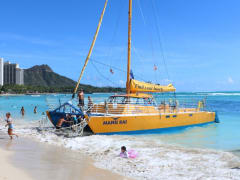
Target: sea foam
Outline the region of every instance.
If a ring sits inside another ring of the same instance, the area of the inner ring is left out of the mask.
[[[240,162],[239,158],[228,152],[205,149],[187,148],[176,145],[170,145],[162,142],[156,138],[153,139],[142,136],[127,136],[111,135],[113,136],[97,135],[87,136],[83,137],[69,138],[58,136],[51,132],[46,131],[40,132],[35,128],[26,127],[20,126],[22,127],[17,127],[15,131],[22,136],[31,136],[42,142],[61,146],[84,153],[91,157],[94,161],[96,166],[135,179],[147,179],[156,180],[161,179],[172,180],[170,179],[179,180],[202,180],[208,179],[211,180],[227,180],[231,179],[236,180],[240,180],[240,170],[230,168],[240,167]],[[138,152],[138,157],[134,159],[126,158],[119,158],[120,148],[123,144],[128,149],[132,149]]]

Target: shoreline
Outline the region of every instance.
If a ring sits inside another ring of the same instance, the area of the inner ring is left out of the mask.
[[[0,146],[6,147],[6,150],[16,152],[10,159],[11,165],[19,168],[33,178],[38,180],[47,179],[56,179],[63,180],[67,179],[100,180],[111,180],[144,179],[153,179],[158,176],[164,177],[166,179],[182,179],[180,178],[199,179],[194,177],[202,177],[215,178],[224,177],[228,179],[234,179],[240,175],[240,171],[236,169],[240,166],[239,158],[235,157],[232,153],[208,149],[185,148],[180,146],[161,144],[157,145],[155,151],[149,151],[143,143],[143,138],[127,137],[136,142],[129,141],[127,144],[125,137],[122,139],[118,136],[101,136],[102,140],[97,136],[81,137],[72,139],[62,138],[54,135],[46,134],[39,136],[34,136],[35,132],[22,131],[20,138],[10,141],[5,133],[5,137],[0,138]],[[125,144],[128,147],[135,147],[136,151],[141,152],[138,158],[133,160],[116,157],[116,153],[121,144]],[[154,141],[148,141],[151,145]],[[153,154],[158,155],[153,158]],[[175,159],[178,161],[171,161]],[[95,142],[100,141],[100,143]],[[82,147],[77,147],[79,145]],[[191,173],[189,174],[189,169]]]
[[[101,169],[94,166],[94,162],[91,158],[86,155],[82,153],[73,151],[66,148],[35,141],[29,138],[20,136],[18,139],[16,138],[12,141],[7,138],[9,137],[1,132],[0,133],[2,137],[0,140],[0,146],[1,170],[0,180],[23,179],[29,180],[32,179],[42,180],[43,179],[56,179],[60,180],[71,179],[77,179],[90,180],[94,179],[103,180],[125,180],[130,179],[112,172],[108,170]],[[3,168],[5,172],[2,172]]]
[[[12,93],[1,94],[0,92],[0,97],[3,96],[20,96],[27,95],[25,96],[38,95],[53,95],[64,94],[69,95],[70,93],[70,95],[73,93],[58,92],[54,93],[20,93],[18,94],[14,93],[10,94]],[[117,93],[123,93],[121,92],[99,92],[87,93],[87,92],[84,94],[102,94]]]
[[[12,93],[14,94],[8,93],[6,94],[0,94],[0,96],[17,96],[30,95],[30,96],[33,95],[49,95],[60,94],[62,93],[28,93],[30,94],[24,93],[19,94],[21,93],[17,94]]]

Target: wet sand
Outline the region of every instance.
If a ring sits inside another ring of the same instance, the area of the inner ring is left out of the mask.
[[[0,172],[0,180],[12,180],[19,179],[30,180],[33,178],[30,175],[18,168],[12,165],[9,159],[12,155],[14,153],[1,149],[0,147],[0,165],[1,169]]]
[[[93,165],[93,161],[85,155],[62,147],[41,143],[34,141],[29,138],[25,138],[21,137],[17,139],[11,141],[6,134],[0,133],[0,152],[4,157],[4,162],[1,156],[1,167],[5,166],[7,170],[8,169],[12,171],[10,172],[1,173],[0,179],[35,179],[39,180],[46,179],[57,179],[62,180],[71,179],[75,180],[79,179],[84,180],[106,180],[111,179],[118,180],[129,179],[122,176],[116,174],[109,171],[97,168]],[[9,174],[14,174],[17,176],[10,176]]]

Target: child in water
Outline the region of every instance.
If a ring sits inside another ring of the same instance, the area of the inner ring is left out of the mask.
[[[128,156],[127,151],[125,146],[123,146],[121,147],[121,151],[119,155],[119,156],[123,158],[128,158]]]
[[[8,125],[8,135],[9,135],[11,139],[13,139],[13,135],[16,135],[14,136],[18,137],[18,135],[13,133],[13,127],[12,120],[10,116],[12,115],[8,112],[7,114],[6,112],[6,120],[4,120],[8,123],[4,126],[7,127]]]

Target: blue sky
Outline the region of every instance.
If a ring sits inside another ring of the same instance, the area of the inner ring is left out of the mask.
[[[240,1],[236,0],[203,0],[199,1],[185,0],[133,0],[133,19],[132,40],[133,44],[132,57],[132,68],[136,78],[159,83],[173,82],[178,91],[238,91],[240,86],[240,77],[239,73],[240,61],[240,10]],[[77,80],[92,40],[105,0],[90,0],[86,1],[72,0],[51,1],[43,0],[39,1],[25,0],[1,0],[0,4],[1,10],[0,23],[0,56],[7,60],[19,63],[21,67],[26,68],[39,64],[48,64],[55,72]],[[83,78],[82,83],[100,86],[124,86],[126,78],[127,38],[127,16],[128,4],[126,0],[109,0],[101,29],[90,61]],[[152,70],[155,64],[159,67],[157,71]],[[109,73],[110,67],[114,69],[114,74]],[[103,63],[110,66],[101,65],[97,62]]]

